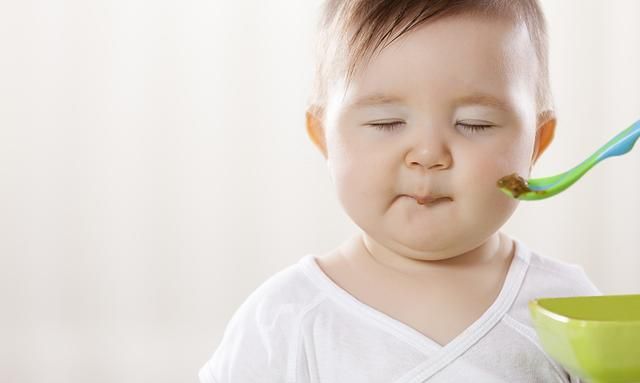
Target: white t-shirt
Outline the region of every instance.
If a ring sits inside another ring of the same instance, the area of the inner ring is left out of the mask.
[[[577,378],[569,375],[542,350],[529,317],[528,302],[534,298],[588,295],[601,295],[581,267],[539,255],[515,238],[515,254],[498,297],[482,316],[446,346],[442,346],[411,327],[358,300],[328,277],[315,261],[315,255],[309,254],[272,276],[251,294],[233,315],[225,330],[221,343],[211,358],[199,371],[200,383],[417,383],[426,382],[521,383],[579,382]]]

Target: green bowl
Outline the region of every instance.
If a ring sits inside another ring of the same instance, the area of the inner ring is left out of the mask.
[[[623,383],[640,382],[640,295],[607,295],[603,296],[568,297],[564,298],[543,298],[530,301],[529,307],[533,323],[544,350],[568,371],[584,380],[593,383]]]

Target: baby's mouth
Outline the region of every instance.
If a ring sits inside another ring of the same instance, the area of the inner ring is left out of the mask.
[[[406,195],[411,198],[415,199],[418,204],[423,205],[429,205],[441,202],[449,201],[453,201],[452,200],[451,198],[447,196],[437,195],[434,196],[430,195],[418,196],[420,195]]]

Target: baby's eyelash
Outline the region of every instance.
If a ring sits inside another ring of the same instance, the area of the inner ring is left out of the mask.
[[[480,131],[492,128],[493,126],[494,125],[489,125],[471,124],[458,123],[456,124],[462,126],[466,129],[472,131]]]
[[[395,122],[391,123],[371,124],[369,126],[373,126],[378,130],[392,131],[397,129],[401,124],[402,126],[402,122]]]
[[[403,122],[395,122],[391,123],[371,124],[369,125],[374,127],[379,130],[391,131],[395,130],[401,126]],[[480,131],[492,128],[494,126],[492,125],[468,124],[460,123],[455,124],[462,126],[466,129],[472,131]]]

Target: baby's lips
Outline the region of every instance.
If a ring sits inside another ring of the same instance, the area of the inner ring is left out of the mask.
[[[447,199],[451,200],[451,198],[447,196],[441,195],[407,195],[415,199],[420,205],[429,204],[441,199]]]

